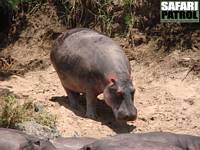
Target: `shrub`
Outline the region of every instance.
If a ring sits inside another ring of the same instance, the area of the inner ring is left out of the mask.
[[[1,102],[0,109],[0,126],[3,127],[7,127],[14,128],[16,123],[22,123],[20,122],[35,120],[37,123],[51,127],[55,127],[56,121],[56,116],[52,115],[45,111],[39,112],[35,112],[35,110],[33,101],[29,101],[22,103],[24,104],[19,104],[18,100],[16,100],[15,96],[10,95],[5,97],[0,97],[0,104]]]

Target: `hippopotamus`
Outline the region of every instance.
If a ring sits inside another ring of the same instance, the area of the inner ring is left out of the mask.
[[[56,150],[52,143],[47,140],[43,139],[40,139],[36,137],[28,135],[20,131],[12,129],[0,128],[0,150]]]
[[[175,146],[180,147],[184,150],[200,150],[200,137],[196,136],[182,134],[178,134],[167,132],[150,132],[148,133],[129,134],[122,134],[117,135],[114,137],[112,138],[120,140],[121,139],[131,139],[135,141],[149,141],[156,142],[167,143]]]
[[[86,117],[96,118],[96,108],[97,96],[103,92],[105,103],[112,108],[114,115],[117,120],[127,121],[131,120],[135,120],[137,115],[137,110],[134,104],[134,97],[135,89],[132,82],[130,62],[120,46],[110,38],[102,34],[90,29],[84,28],[75,28],[68,31],[62,34],[57,38],[53,47],[50,54],[50,57],[53,65],[69,98],[70,105],[75,106],[77,105],[77,99],[81,92],[83,94],[86,96]]]
[[[85,150],[87,148],[91,150],[102,150],[106,147],[110,147],[111,146],[112,148],[106,150],[110,150],[115,148],[113,147],[121,146],[120,150],[121,149],[123,150],[125,149],[129,150],[136,149],[138,150],[143,149],[147,150],[149,146],[154,148],[154,150],[161,149],[161,147],[165,149],[165,146],[170,145],[172,150],[173,149],[192,150],[200,150],[200,137],[196,136],[180,134],[176,134],[167,132],[151,132],[147,133],[127,134],[121,134],[110,137],[107,137],[95,142],[85,146]],[[136,143],[138,147],[134,148]],[[131,148],[126,148],[127,146]]]
[[[59,138],[58,138],[52,141],[53,145],[58,149],[56,150],[78,150],[84,146],[92,143],[97,140],[95,138],[83,137],[69,137],[65,138],[61,137]]]

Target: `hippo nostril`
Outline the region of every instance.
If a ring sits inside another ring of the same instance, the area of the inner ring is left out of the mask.
[[[120,120],[132,121],[136,120],[137,116],[137,115],[127,113],[123,112],[118,112],[118,114],[117,118]]]
[[[128,117],[128,114],[122,111],[119,111],[117,117],[119,120],[124,120],[128,119],[129,115]]]
[[[133,121],[136,120],[137,116],[137,109],[128,109],[130,110],[124,109],[123,107],[114,111],[115,113],[116,119],[121,120],[129,121]]]
[[[91,148],[90,147],[86,147],[86,149],[84,150],[91,150]]]
[[[127,115],[125,115],[123,119],[124,120],[128,120],[129,116]]]
[[[137,113],[138,112],[129,114],[129,116],[127,120],[129,121],[133,121],[137,119]]]
[[[130,116],[129,116],[127,120],[129,121],[133,121],[137,119],[137,115],[132,115]]]

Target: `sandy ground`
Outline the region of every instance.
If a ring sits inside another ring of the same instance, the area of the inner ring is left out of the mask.
[[[27,73],[23,76],[14,75],[5,80],[0,81],[0,89],[8,89],[18,96],[22,99],[29,99],[40,102],[50,112],[57,116],[57,126],[60,132],[64,136],[88,136],[98,138],[119,133],[135,132],[168,131],[178,133],[184,133],[196,135],[200,135],[200,50],[181,52],[177,50],[171,53],[157,51],[151,46],[155,43],[143,44],[135,48],[125,48],[126,55],[131,59],[133,81],[136,89],[135,104],[138,110],[138,117],[136,121],[126,123],[115,121],[111,110],[105,104],[102,100],[99,100],[98,109],[97,108],[98,117],[95,121],[84,117],[85,111],[85,106],[84,97],[80,102],[78,109],[72,109],[69,105],[68,100],[55,71],[50,63],[49,56],[49,51],[51,48],[52,41],[46,34],[57,28],[59,32],[63,30],[56,17],[55,9],[47,8],[48,11],[37,12],[28,19],[29,23],[27,29],[22,32],[18,40],[4,49],[3,53],[11,55],[15,60],[14,65],[14,69],[25,68]],[[126,44],[119,39],[119,42],[123,48]],[[196,61],[199,64],[195,65]]]
[[[175,52],[161,58],[157,58],[154,60],[149,57],[143,61],[138,62],[136,61],[131,61],[134,84],[136,88],[135,103],[138,110],[138,117],[136,121],[126,123],[124,122],[116,122],[111,111],[102,100],[99,100],[98,109],[98,117],[95,121],[84,117],[85,109],[85,104],[84,99],[78,103],[81,105],[76,109],[72,109],[69,105],[68,100],[55,71],[52,66],[42,70],[28,72],[23,76],[13,76],[8,80],[0,82],[0,87],[3,88],[8,89],[14,93],[24,98],[40,101],[49,111],[57,116],[57,127],[63,136],[79,136],[102,137],[118,133],[137,132],[162,131],[168,131],[178,133],[185,133],[189,134],[200,135],[200,78],[192,72],[184,79],[190,68],[179,65],[182,60],[187,60],[187,62],[194,57],[191,56],[186,58],[187,54],[183,55],[175,51]],[[141,49],[145,49],[144,45],[138,51]]]

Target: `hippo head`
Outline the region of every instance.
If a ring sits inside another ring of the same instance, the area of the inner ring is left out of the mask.
[[[108,84],[104,90],[104,97],[106,104],[110,106],[112,109],[116,119],[119,120],[124,120],[126,121],[135,120],[137,116],[137,110],[134,105],[134,96],[135,90],[134,88],[131,80],[123,81],[112,79],[111,80],[110,84]]]

